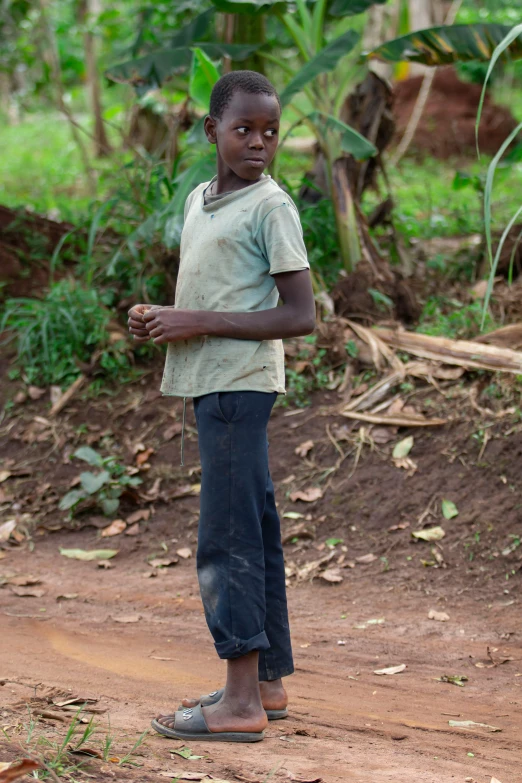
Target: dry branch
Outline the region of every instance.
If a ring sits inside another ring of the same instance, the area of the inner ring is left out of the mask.
[[[522,353],[506,348],[502,348],[473,341],[457,340],[383,328],[379,328],[374,331],[383,342],[395,348],[420,357],[448,364],[458,365],[467,369],[483,369],[491,371],[502,371],[517,374],[522,374]]]
[[[435,418],[431,419],[426,419],[423,415],[410,413],[406,414],[401,413],[393,414],[368,414],[360,412],[348,410],[342,410],[341,415],[348,418],[355,419],[374,424],[408,427],[417,427],[440,426],[446,424],[448,420]]]

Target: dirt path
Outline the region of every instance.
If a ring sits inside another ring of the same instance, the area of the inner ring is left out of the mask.
[[[370,566],[350,573],[341,585],[307,584],[289,590],[297,672],[290,682],[291,718],[269,726],[265,742],[250,746],[191,744],[192,751],[203,759],[170,758],[170,750],[184,746],[152,734],[139,752],[142,769],[118,774],[107,764],[92,768],[97,780],[161,781],[169,778],[160,773],[205,772],[216,778],[244,781],[287,780],[369,783],[453,783],[467,780],[488,783],[493,775],[503,783],[520,781],[522,722],[520,703],[522,680],[521,619],[517,601],[495,586],[487,602],[467,590],[457,600],[443,584],[419,584],[415,579],[391,585],[387,575]],[[143,578],[151,571],[138,547],[117,556],[111,570],[102,570],[92,563],[67,560],[58,554],[58,545],[93,547],[97,538],[93,531],[52,535],[39,541],[34,552],[12,549],[0,565],[0,573],[39,576],[44,597],[18,597],[6,586],[0,593],[0,675],[8,681],[0,690],[0,719],[13,743],[23,740],[24,701],[45,688],[71,689],[76,694],[95,697],[109,711],[113,733],[133,738],[144,730],[155,712],[176,704],[182,695],[210,691],[222,682],[223,666],[215,657],[205,625],[191,559],[159,573],[156,578]],[[470,720],[500,728],[500,732],[449,727],[448,720]],[[463,688],[435,680],[443,675],[465,675],[470,679]],[[404,663],[407,670],[394,676],[375,676],[373,670]],[[451,617],[446,623],[427,620],[430,608],[446,611]],[[487,646],[495,660],[513,659],[492,668],[478,668],[477,663],[489,664]],[[14,745],[8,746],[0,740],[0,756],[14,758]],[[76,599],[56,600],[67,594],[77,594]],[[356,628],[371,619],[382,621]],[[106,714],[95,719],[105,724]]]

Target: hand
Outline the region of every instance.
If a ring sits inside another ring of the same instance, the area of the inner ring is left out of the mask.
[[[128,311],[128,321],[129,331],[134,337],[134,341],[142,343],[150,340],[150,336],[143,319],[144,314],[150,310],[161,308],[161,305],[137,304]]]
[[[204,326],[204,319],[209,314],[202,311],[177,309],[170,307],[159,307],[147,312],[142,317],[149,335],[155,344],[178,341],[209,333]]]

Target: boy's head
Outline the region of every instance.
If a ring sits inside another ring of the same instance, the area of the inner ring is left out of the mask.
[[[217,144],[219,157],[240,179],[254,181],[258,179],[264,170],[271,162],[277,149],[281,107],[278,94],[273,86],[265,76],[253,71],[232,71],[224,76],[215,84],[211,94],[209,115],[205,121],[205,129],[209,142]]]

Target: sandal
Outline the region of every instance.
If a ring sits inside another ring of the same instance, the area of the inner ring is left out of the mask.
[[[167,737],[187,741],[211,741],[234,742],[256,742],[264,739],[264,732],[211,732],[208,728],[205,718],[202,712],[202,705],[200,703],[195,707],[176,712],[175,717],[175,728],[171,729],[161,724],[155,719],[151,722],[152,727],[159,733]]]

